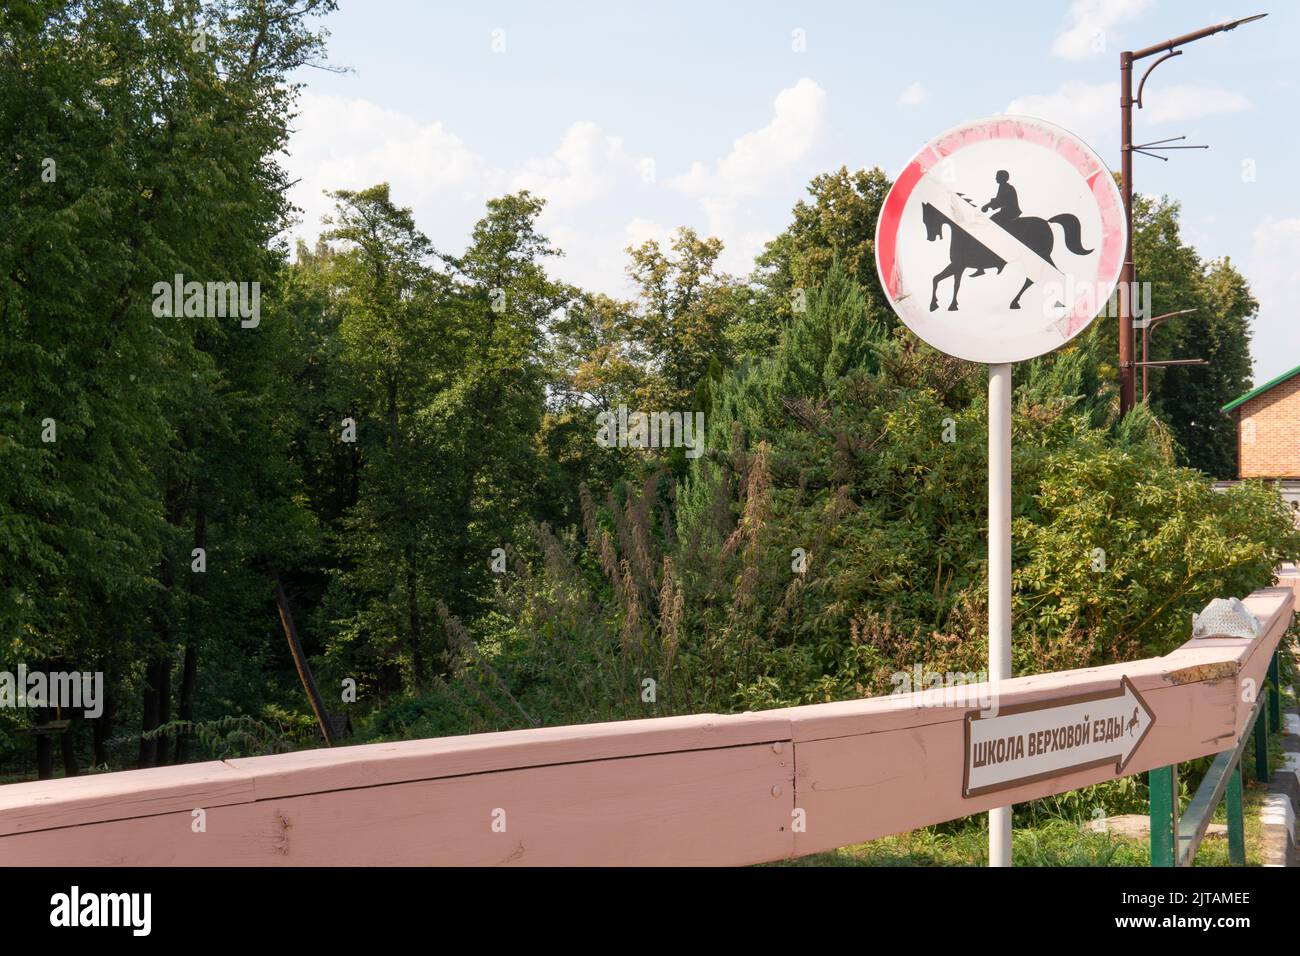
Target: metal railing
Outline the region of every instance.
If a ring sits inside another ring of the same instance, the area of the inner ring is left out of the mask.
[[[1211,764],[1183,814],[1178,811],[1178,769],[1176,763],[1148,771],[1150,802],[1150,860],[1153,867],[1186,867],[1192,865],[1212,819],[1221,802],[1226,801],[1227,834],[1230,865],[1244,866],[1246,862],[1241,761],[1248,745],[1253,741],[1255,775],[1260,784],[1269,782],[1268,743],[1270,727],[1277,730],[1281,724],[1279,651],[1275,651],[1270,662],[1266,690],[1255,698],[1246,724],[1254,730],[1243,734],[1232,749],[1219,753]]]

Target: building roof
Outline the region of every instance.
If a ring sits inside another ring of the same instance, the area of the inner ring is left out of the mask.
[[[1229,412],[1278,385],[1286,381],[1300,373],[1300,365],[1265,383],[1227,404],[1222,407],[1222,411]]]

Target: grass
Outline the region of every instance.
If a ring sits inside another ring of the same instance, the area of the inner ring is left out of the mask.
[[[936,828],[927,828],[789,861],[788,866],[983,866],[987,864],[987,830],[970,817],[968,825],[946,832]],[[1094,833],[1067,821],[1058,820],[1013,832],[1013,857],[1016,866],[1145,866],[1145,844]]]
[[[936,827],[931,827],[783,862],[782,866],[865,866],[888,867],[986,866],[988,859],[986,817],[981,815]],[[1150,856],[1149,841],[1090,831],[1083,823],[1058,817],[1013,830],[1013,857],[1016,867],[1149,867]],[[1258,814],[1268,787],[1246,779],[1243,797],[1247,866],[1260,866],[1262,832]],[[1227,838],[1223,837],[1203,839],[1194,864],[1199,867],[1229,866]],[[1214,822],[1226,823],[1226,805],[1222,800],[1213,817]]]

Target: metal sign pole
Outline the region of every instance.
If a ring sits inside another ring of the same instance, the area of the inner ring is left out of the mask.
[[[995,707],[1001,681],[1011,677],[1011,449],[1012,364],[989,364],[988,523],[988,574],[989,677]],[[989,810],[989,866],[1012,866],[1012,806]]]

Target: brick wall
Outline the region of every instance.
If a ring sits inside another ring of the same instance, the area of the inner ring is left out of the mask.
[[[1236,411],[1238,418],[1239,470],[1241,478],[1300,478],[1300,375],[1296,375],[1240,406]]]

